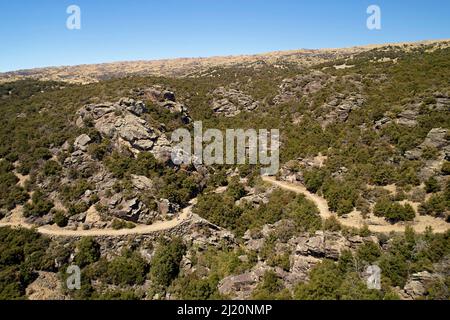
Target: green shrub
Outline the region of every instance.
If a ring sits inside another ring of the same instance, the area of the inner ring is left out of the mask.
[[[171,282],[175,279],[179,272],[179,268],[181,259],[184,254],[186,249],[181,239],[177,238],[173,238],[169,243],[163,243],[157,248],[151,263],[150,272],[151,279],[158,285],[164,287],[169,286]]]
[[[40,190],[36,190],[33,194],[32,199],[32,203],[28,203],[24,206],[24,210],[23,215],[26,217],[41,217],[49,213],[50,211],[53,207],[54,206],[52,202],[46,199],[44,195]]]
[[[54,212],[53,221],[58,227],[66,227],[68,223],[68,219],[64,212],[59,210],[57,210]]]
[[[87,237],[80,240],[77,245],[77,250],[74,261],[79,267],[83,267],[93,263],[97,261],[100,257],[100,246],[93,238]]]
[[[119,219],[114,219],[112,223],[111,222],[111,226],[114,230],[127,229],[132,229],[136,227],[136,226],[134,223],[126,221]]]
[[[320,170],[318,169],[312,169],[314,170],[307,171],[303,173],[304,178],[306,187],[310,192],[317,193],[320,188],[321,188],[324,181],[325,174]]]
[[[363,263],[363,265],[368,265],[374,263],[381,255],[381,251],[379,245],[371,241],[369,241],[358,247],[356,255],[357,259]]]
[[[380,217],[384,217],[393,224],[400,221],[411,221],[415,219],[416,214],[414,210],[411,205],[407,204],[403,205],[400,204],[387,199],[380,199],[375,205],[374,210],[374,214]]]
[[[233,198],[236,201],[240,199],[246,195],[246,191],[243,185],[240,183],[238,178],[237,177],[233,177],[235,178],[232,178],[228,186],[227,190],[227,194]]]
[[[427,193],[434,193],[440,191],[440,187],[438,182],[436,178],[434,177],[430,177],[429,179],[425,181],[425,189]]]
[[[53,176],[59,174],[62,168],[61,167],[56,161],[50,160],[46,162],[44,166],[43,171],[46,176]]]
[[[103,282],[119,286],[123,286],[128,285],[128,286],[141,285],[144,283],[148,270],[148,266],[139,253],[126,251],[120,256],[116,257],[110,261],[102,260],[95,266],[100,272],[99,277]]]
[[[441,171],[443,175],[450,175],[450,161],[445,161],[442,167]]]
[[[419,207],[419,213],[422,215],[428,215],[436,217],[444,217],[447,210],[449,210],[449,201],[445,199],[445,196],[441,194],[434,194],[424,203]]]
[[[0,299],[4,300],[21,299],[25,299],[25,290],[30,283],[33,282],[36,276],[35,270],[41,270],[46,271],[45,267],[46,263],[46,250],[49,246],[50,240],[31,230],[25,229],[18,229],[6,227],[0,228]]]

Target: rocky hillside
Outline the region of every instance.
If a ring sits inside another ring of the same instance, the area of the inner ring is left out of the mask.
[[[102,81],[108,79],[129,76],[155,76],[178,77],[190,76],[195,77],[212,72],[216,72],[216,68],[240,66],[257,69],[266,64],[272,65],[278,68],[287,68],[291,66],[310,66],[325,62],[331,59],[345,58],[377,48],[382,48],[382,45],[371,45],[369,46],[355,47],[342,49],[302,50],[282,51],[256,55],[200,58],[186,58],[166,60],[124,62],[109,63],[94,65],[85,65],[61,67],[53,67],[0,73],[0,83],[29,79],[48,81],[58,81],[84,84]],[[425,41],[418,43],[403,43],[393,44],[391,46],[402,47],[410,50],[421,46],[430,45],[434,48],[443,48],[448,47],[448,40],[441,41]]]
[[[334,50],[286,52],[255,56],[55,68],[3,74],[0,87],[0,249],[0,298],[61,299],[268,299],[449,299],[450,278],[450,54],[449,41]],[[281,167],[276,177],[261,179],[258,165],[175,165],[171,159],[173,131],[181,127],[192,131],[194,121],[202,121],[204,129],[280,129],[281,139]],[[82,289],[73,291],[66,288],[67,266],[75,264],[82,269]],[[367,288],[368,266],[381,267],[381,290]]]

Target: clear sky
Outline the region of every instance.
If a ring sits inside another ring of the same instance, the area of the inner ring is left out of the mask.
[[[444,0],[235,0],[20,0],[0,0],[0,72],[35,67],[109,62],[114,61],[258,53],[279,50],[307,48],[329,48],[368,44],[450,38],[450,0]],[[367,15],[366,10],[371,3],[381,7],[382,30],[369,30],[366,26]],[[81,8],[81,30],[66,29],[67,7],[74,4]]]

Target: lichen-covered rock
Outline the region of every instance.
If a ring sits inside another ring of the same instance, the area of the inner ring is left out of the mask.
[[[189,111],[185,104],[181,103],[177,101],[175,93],[167,89],[165,89],[161,86],[156,85],[146,89],[137,89],[136,95],[145,99],[149,100],[158,106],[167,110],[171,113],[175,113],[180,115],[183,122],[187,124],[191,122],[192,120],[189,114]]]
[[[83,126],[91,121],[99,133],[104,137],[109,139],[117,145],[124,146],[135,154],[144,151],[148,151],[154,154],[156,158],[161,159],[171,152],[170,143],[163,132],[156,128],[152,128],[142,116],[147,110],[143,102],[127,98],[122,98],[116,104],[109,103],[105,103],[93,105],[88,105],[78,111],[79,119],[76,124]]]
[[[427,286],[431,284],[432,282],[440,279],[440,275],[431,273],[427,271],[416,273],[412,275],[406,284],[403,290],[405,294],[403,294],[406,299],[416,299],[420,298],[424,296],[426,292]]]
[[[284,103],[310,95],[315,93],[322,89],[327,83],[331,79],[330,76],[320,71],[313,71],[313,72],[306,74],[299,75],[294,78],[284,79],[281,84],[279,88],[279,93],[273,100],[274,104],[279,104]]]
[[[251,96],[246,94],[241,91],[234,89],[227,89],[223,87],[220,87],[213,91],[212,96],[213,94],[212,108],[215,113],[223,115],[226,117],[233,117],[237,115],[243,111],[253,111],[259,107],[259,102],[255,101]]]
[[[219,292],[223,295],[230,296],[235,299],[242,300],[249,299],[253,291],[256,287],[259,281],[259,276],[254,273],[256,272],[248,272],[243,274],[232,276],[227,277],[223,279],[220,283],[218,287]]]
[[[347,95],[341,94],[336,94],[329,102],[323,105],[320,109],[323,116],[320,116],[318,119],[322,126],[325,127],[333,123],[339,122],[340,123],[346,122],[351,112],[362,107],[365,101],[364,97],[360,94],[351,94]]]
[[[88,135],[84,134],[81,135],[75,139],[74,146],[74,147],[76,150],[87,151],[87,147],[90,142],[92,141],[90,137]]]

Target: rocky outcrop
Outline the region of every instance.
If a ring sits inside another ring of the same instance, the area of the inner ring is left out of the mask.
[[[256,287],[260,279],[258,275],[254,272],[248,272],[243,274],[232,276],[227,277],[221,281],[218,287],[219,292],[223,295],[231,297],[238,300],[242,300],[249,299],[253,291]]]
[[[87,151],[87,147],[90,142],[92,141],[90,137],[88,135],[84,134],[82,135],[81,135],[75,139],[74,146],[75,150]]]
[[[435,111],[441,111],[448,112],[450,109],[450,96],[448,93],[436,92],[433,95],[433,97],[434,101],[428,105],[428,108]]]
[[[396,120],[396,124],[410,127],[415,127],[418,123],[417,118],[419,114],[418,110],[414,110],[408,109],[410,110],[405,110],[398,115]]]
[[[312,235],[307,233],[292,237],[288,236],[283,240],[284,234],[289,233],[289,230],[295,230],[295,224],[290,220],[281,220],[276,223],[271,225],[265,225],[260,232],[255,232],[247,231],[243,237],[246,249],[254,252],[259,256],[260,262],[250,270],[239,276],[231,276],[224,279],[220,284],[219,289],[221,293],[225,294],[236,293],[234,297],[239,299],[251,296],[251,291],[256,287],[265,271],[270,270],[276,273],[278,277],[282,280],[286,288],[293,290],[298,283],[309,281],[309,275],[311,270],[324,259],[338,260],[343,252],[348,250],[355,253],[358,248],[366,243],[371,242],[379,245],[379,241],[377,237],[373,236],[364,237],[357,235],[345,235],[340,232],[322,231],[318,231]],[[290,266],[289,270],[284,270],[277,267],[271,267],[267,266],[260,256],[268,238],[273,239],[274,234],[276,239],[274,246],[274,252],[278,255],[288,254],[289,258]]]
[[[131,151],[136,154],[143,151],[148,151],[154,154],[159,159],[165,158],[171,151],[170,143],[164,133],[157,129],[150,127],[148,123],[142,116],[147,110],[143,102],[127,98],[123,98],[116,103],[105,103],[93,105],[88,105],[78,111],[78,116],[77,125],[82,127],[92,123],[97,130],[104,138],[108,138],[115,144],[126,147]]]
[[[188,107],[187,109],[186,105],[177,101],[176,96],[174,92],[164,88],[161,86],[153,86],[146,89],[140,89],[136,90],[135,94],[139,97],[150,101],[160,107],[164,109],[169,111],[170,113],[179,114],[182,120],[185,124],[190,123],[192,120],[189,114]]]
[[[306,74],[299,75],[293,78],[285,79],[282,82],[279,88],[279,93],[273,100],[274,104],[280,104],[284,103],[304,97],[315,93],[322,89],[327,83],[330,79],[330,76],[320,71],[313,71],[313,72]]]
[[[450,133],[448,129],[438,128],[433,128],[428,134],[423,143],[414,149],[410,150],[405,153],[405,157],[409,160],[419,160],[423,158],[423,153],[428,149],[434,150],[438,153],[436,159],[425,159],[425,165],[420,172],[419,177],[423,179],[426,179],[430,177],[440,170],[444,159],[449,160],[450,158]]]
[[[323,105],[320,109],[321,114],[324,114],[324,116],[320,116],[318,119],[322,126],[325,127],[331,124],[339,122],[340,123],[346,122],[351,112],[364,106],[365,98],[360,94],[336,94],[329,102]]]
[[[231,247],[235,245],[236,241],[233,233],[225,229],[219,227],[202,218],[195,214],[193,214],[189,224],[185,224],[183,239],[188,243],[192,245],[198,250],[206,250],[208,246],[219,247],[223,245]]]
[[[244,112],[253,111],[259,107],[259,102],[254,100],[251,96],[246,94],[241,91],[234,89],[227,89],[223,87],[220,87],[212,92],[213,99],[212,102],[212,108],[214,113],[228,117],[233,117],[244,111]]]
[[[426,294],[428,286],[435,281],[442,280],[440,274],[433,274],[427,271],[416,273],[411,276],[403,289],[402,295],[404,299],[413,300],[423,297]]]
[[[324,258],[336,260],[339,258],[341,252],[346,249],[350,249],[350,242],[343,236],[339,233],[335,232],[329,232],[317,231],[313,236],[309,237],[305,236],[292,239],[292,243],[296,243],[295,252],[296,254],[306,256],[310,256],[318,258]]]

